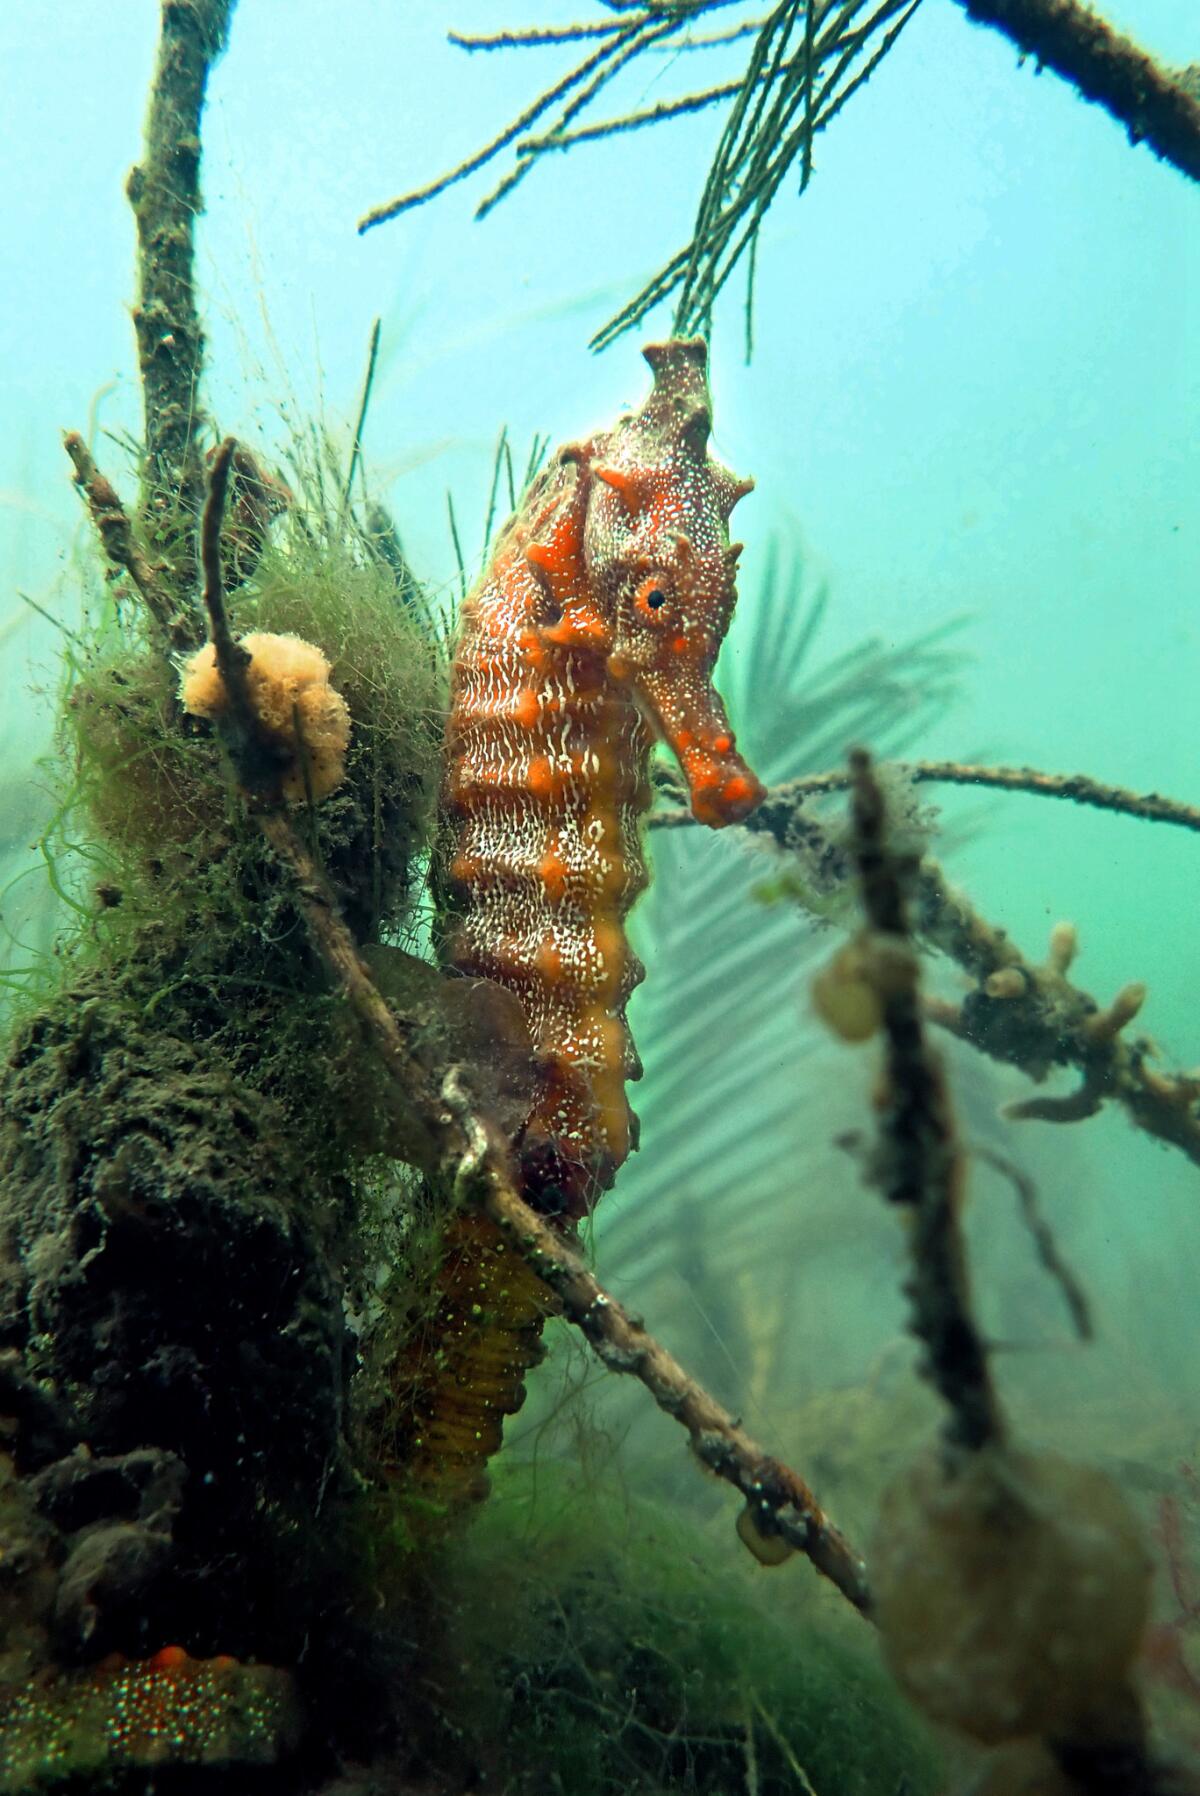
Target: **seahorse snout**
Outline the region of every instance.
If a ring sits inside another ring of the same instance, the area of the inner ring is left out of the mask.
[[[689,783],[692,813],[697,820],[709,827],[720,828],[741,821],[753,812],[765,796],[765,787],[739,756],[733,756],[728,763],[713,765],[691,777]]]
[[[708,827],[719,828],[741,821],[759,806],[766,789],[738,751],[719,696],[700,667],[671,663],[639,674],[635,690],[643,710],[656,732],[676,756],[687,783],[693,816]]]

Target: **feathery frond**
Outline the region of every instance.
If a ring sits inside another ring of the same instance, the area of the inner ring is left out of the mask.
[[[751,340],[754,250],[767,211],[792,168],[799,164],[801,194],[813,177],[813,140],[871,76],[922,0],[777,0],[772,8],[700,36],[692,28],[702,17],[743,4],[743,0],[606,0],[607,20],[474,36],[451,34],[451,41],[466,50],[485,52],[565,45],[588,45],[587,54],[482,149],[436,179],[373,210],[360,221],[360,232],[425,203],[512,147],[515,162],[476,208],[480,219],[521,182],[544,156],[725,105],[728,113],[704,185],[691,238],[595,336],[593,346],[603,348],[674,294],[673,332],[680,336],[708,329],[715,300],[743,257],[748,255],[747,346]],[[738,77],[597,121],[574,125],[622,70],[653,53],[714,50],[750,38],[747,64]]]

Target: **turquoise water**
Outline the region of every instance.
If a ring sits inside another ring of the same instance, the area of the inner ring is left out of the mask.
[[[1029,764],[1195,799],[1200,651],[1200,240],[1194,190],[1049,73],[1038,74],[946,0],[927,0],[882,69],[817,145],[815,182],[801,201],[786,182],[758,251],[755,357],[744,364],[739,280],[718,305],[712,344],[717,453],[758,487],[736,516],[746,546],[740,608],[723,665],[751,757],[786,694],[738,678],[765,615],[760,597],[771,546],[799,567],[800,593],[830,592],[810,671],[872,636],[887,648],[960,617],[955,700],[924,718],[909,753]],[[444,42],[442,27],[495,28],[495,7],[243,0],[210,93],[198,269],[209,341],[208,407],[223,427],[270,450],[287,426],[317,417],[348,444],[372,320],[382,318],[382,346],[364,453],[421,577],[454,587],[446,489],[475,553],[499,427],[518,445],[580,434],[644,392],[636,333],[596,358],[587,339],[685,237],[717,126],[706,116],[549,160],[481,226],[470,217],[486,175],[359,239],[355,219],[475,149],[564,65],[555,49],[470,58]],[[638,928],[649,979],[630,1016],[647,1055],[646,1138],[597,1218],[599,1266],[766,1441],[805,1466],[815,1430],[841,1493],[853,1486],[853,1429],[820,1407],[831,1393],[879,1392],[895,1423],[863,1422],[862,1450],[873,1466],[916,1436],[897,1229],[833,1138],[870,1122],[871,1053],[828,1043],[810,1017],[806,982],[838,938],[739,896],[772,871],[764,855],[710,839],[668,852]],[[5,283],[0,315],[0,641],[5,685],[0,750],[11,876],[37,815],[24,807],[33,754],[48,743],[57,636],[17,591],[72,625],[70,562],[83,533],[58,441],[61,428],[138,430],[138,394],[130,317],[134,234],[121,183],[137,152],[158,10],[147,0],[72,3],[7,11],[0,32],[6,80]],[[1093,1300],[1097,1341],[1073,1344],[1058,1293],[1039,1271],[1002,1179],[978,1169],[969,1220],[984,1325],[1004,1346],[997,1375],[1025,1430],[1114,1464],[1135,1461],[1149,1493],[1200,1444],[1195,1327],[1200,1220],[1196,1167],[1110,1111],[1065,1129],[998,1121],[999,1105],[1029,1091],[1022,1077],[956,1050],[951,1059],[967,1135],[996,1145],[1034,1175],[1057,1236]],[[947,869],[1034,960],[1059,918],[1080,928],[1079,982],[1104,1002],[1130,979],[1148,984],[1143,1025],[1171,1070],[1200,1062],[1195,835],[1043,800],[924,791],[942,811]],[[1169,64],[1200,57],[1194,0],[1124,0],[1109,16]],[[613,1404],[635,1482],[675,1478],[671,1433],[624,1395]],[[636,105],[692,85],[688,70],[651,63],[618,93]],[[26,941],[41,939],[28,883],[15,896]],[[773,740],[769,777],[801,770]],[[695,1098],[684,1132],[669,1129],[672,1106]],[[755,1072],[713,1101],[741,1057]],[[553,1399],[562,1359],[543,1376],[542,1404]]]

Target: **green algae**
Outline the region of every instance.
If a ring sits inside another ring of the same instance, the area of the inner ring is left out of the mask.
[[[231,620],[238,633],[262,630],[299,636],[321,648],[332,666],[332,682],[350,707],[352,731],[345,781],[308,819],[321,863],[369,940],[402,926],[411,898],[414,869],[431,829],[440,744],[444,672],[426,614],[397,594],[394,572],[329,521],[322,530],[294,519],[280,541],[269,544],[254,575],[230,597]],[[270,859],[232,786],[208,725],[180,714],[176,666],[147,647],[140,623],[117,614],[99,619],[83,656],[76,658],[62,718],[62,745],[76,774],[66,813],[87,820],[93,853],[102,849],[122,900],[143,898],[161,921],[176,906],[225,908],[241,893],[260,901],[247,861]],[[250,920],[244,903],[234,903],[238,922]]]
[[[755,1790],[759,1795],[924,1796],[940,1787],[937,1751],[878,1663],[873,1635],[832,1626],[818,1604],[790,1601],[786,1583],[796,1568],[760,1573],[745,1567],[729,1536],[716,1543],[677,1512],[629,1501],[606,1480],[586,1488],[552,1465],[514,1467],[500,1460],[495,1495],[456,1551],[448,1573],[450,1612],[446,1656],[454,1671],[448,1710],[460,1728],[481,1743],[490,1786],[511,1793],[562,1791],[578,1796]]]

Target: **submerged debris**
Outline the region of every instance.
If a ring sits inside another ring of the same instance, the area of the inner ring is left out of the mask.
[[[240,1664],[226,1656],[194,1660],[183,1649],[168,1647],[141,1663],[114,1658],[88,1669],[30,1683],[6,1693],[0,1720],[0,1796],[18,1796],[33,1789],[49,1790],[76,1778],[93,1778],[139,1768],[269,1766],[296,1747],[302,1731],[301,1711],[291,1676],[274,1666]]]

